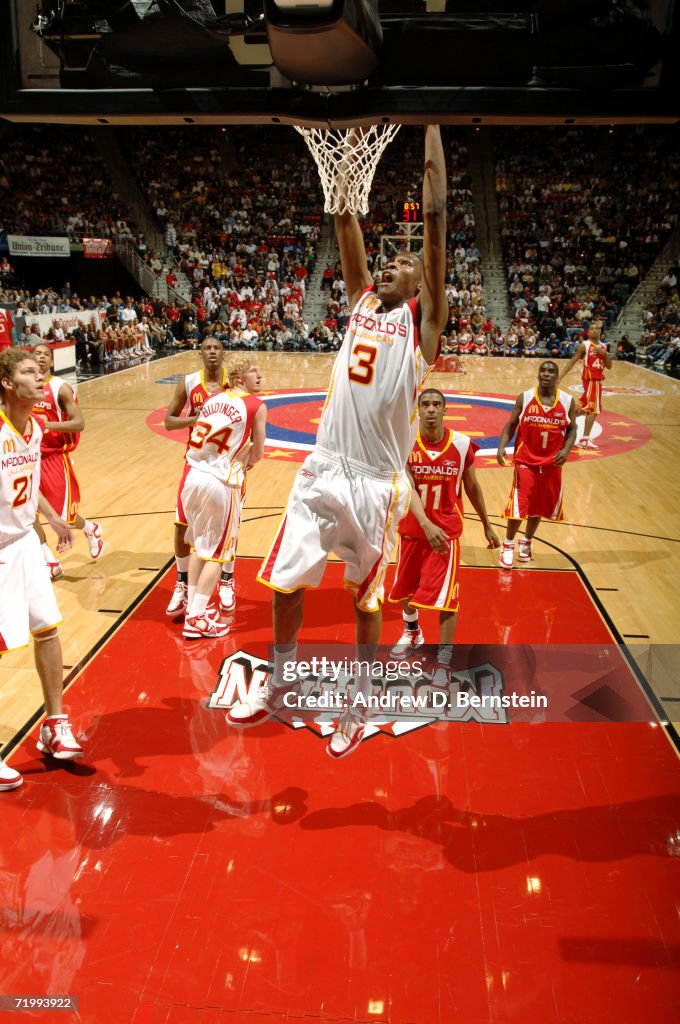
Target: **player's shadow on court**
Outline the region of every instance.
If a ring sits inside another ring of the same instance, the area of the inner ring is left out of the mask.
[[[205,704],[194,698],[164,697],[160,706],[149,705],[93,716],[88,726],[88,742],[86,756],[94,758],[102,756],[113,762],[120,778],[125,779],[142,776],[148,770],[145,761],[151,758],[170,758],[178,756],[192,756],[198,759],[209,752],[225,738],[224,716],[206,708]],[[125,743],[120,742],[120,737],[126,737]]]
[[[651,854],[667,857],[667,836],[674,831],[677,813],[677,797],[669,795],[622,803],[571,810],[557,809],[533,816],[523,817],[478,813],[457,809],[448,798],[430,795],[407,807],[393,811],[376,802],[363,802],[343,808],[330,808],[310,813],[299,822],[300,829],[312,831],[362,827],[418,837],[440,846],[447,861],[458,870],[474,873],[496,870],[516,864],[524,864],[536,857],[547,854],[559,855],[578,861],[604,862]]]
[[[262,799],[251,800],[243,796],[243,789],[239,786],[239,796],[232,796],[226,783],[222,793],[199,797],[121,786],[99,771],[90,785],[64,783],[63,774],[44,784],[35,783],[30,787],[31,811],[69,821],[74,834],[67,841],[92,850],[107,849],[126,837],[133,836],[155,840],[187,835],[201,835],[222,829],[226,841],[237,841],[240,835],[260,831],[261,827],[254,819],[263,815],[276,825],[287,825],[298,821],[307,811],[307,791],[297,787],[288,787]],[[234,830],[234,835],[227,835],[230,829]]]

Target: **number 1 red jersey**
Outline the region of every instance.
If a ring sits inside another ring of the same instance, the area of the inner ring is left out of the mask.
[[[539,400],[537,388],[526,390],[522,395],[523,405],[516,437],[514,458],[515,464],[535,465],[552,464],[555,456],[562,449],[570,420],[569,414],[573,403],[573,398],[565,392],[557,389],[553,405],[545,407]]]
[[[450,538],[458,537],[462,534],[464,517],[462,491],[463,474],[473,463],[478,446],[466,435],[446,428],[441,442],[423,441],[419,432],[407,464],[413,477],[427,517],[446,532]],[[410,510],[399,524],[399,535],[413,539],[424,539],[424,532]]]

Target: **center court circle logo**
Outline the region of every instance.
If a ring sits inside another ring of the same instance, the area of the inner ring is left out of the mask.
[[[302,389],[260,395],[267,406],[267,423],[266,458],[281,461],[302,462],[313,447],[326,395],[326,391]],[[516,397],[489,393],[466,393],[443,391],[447,399],[445,426],[468,434],[479,445],[477,464],[480,468],[497,467],[496,452],[501,432],[511,413]],[[597,421],[600,449],[598,453],[582,453],[587,460],[620,454],[635,449],[648,441],[651,436],[649,429],[631,418],[612,413],[603,413]],[[167,433],[163,427],[165,407],[151,413],[147,418],[147,425],[158,435],[186,444],[186,433],[182,431]],[[512,446],[507,452],[512,455]]]

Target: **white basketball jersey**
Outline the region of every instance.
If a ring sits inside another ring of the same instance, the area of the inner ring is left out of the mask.
[[[382,472],[402,472],[414,443],[417,427],[416,407],[418,391],[428,368],[419,346],[415,298],[388,312],[377,313],[381,303],[372,287],[362,293],[352,313],[344,340],[336,358],[317,436],[318,446]]]
[[[4,413],[0,412],[0,547],[12,542],[25,535],[32,529],[36,514],[39,495],[40,475],[40,447],[42,431],[34,417],[30,418],[27,427],[31,432],[28,440],[13,426]]]
[[[192,429],[185,458],[191,467],[210,473],[229,485],[239,487],[243,484],[251,443],[252,424],[256,413],[262,402],[254,396],[236,396],[230,391],[217,393],[206,400]]]

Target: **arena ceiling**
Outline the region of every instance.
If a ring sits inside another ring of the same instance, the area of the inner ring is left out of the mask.
[[[469,123],[573,123],[675,121],[680,117],[677,14],[673,0],[474,0],[61,0],[10,0],[1,10],[0,116],[15,121],[54,121],[70,123],[257,123],[352,124],[370,121]]]

